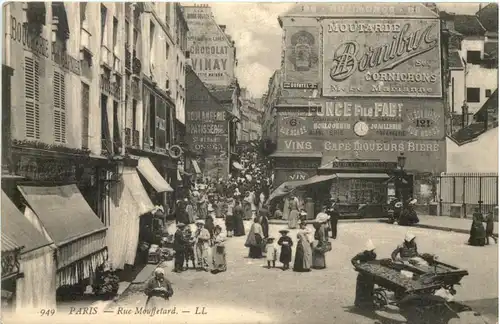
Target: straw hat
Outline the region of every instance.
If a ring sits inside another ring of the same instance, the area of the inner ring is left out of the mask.
[[[371,251],[375,250],[376,247],[375,246],[371,239],[370,239],[366,242],[365,249],[367,251]]]
[[[197,226],[198,224],[203,225],[205,224],[204,220],[200,220],[202,219],[196,221]]]
[[[405,240],[406,242],[410,242],[414,239],[415,239],[416,236],[412,233],[408,232],[408,234],[407,232],[405,236]]]
[[[396,202],[398,203],[395,203],[395,207],[398,208],[400,208],[404,205],[400,202]]]
[[[289,233],[289,230],[285,229],[283,229],[278,232],[280,233],[285,233],[285,234]]]

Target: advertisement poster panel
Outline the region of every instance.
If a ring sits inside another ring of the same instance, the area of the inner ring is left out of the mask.
[[[322,22],[323,34],[323,96],[334,96],[433,97],[440,98],[442,94],[440,43],[440,21],[436,19],[327,19]]]
[[[445,135],[445,120],[443,103],[439,100],[428,100],[423,106],[421,100],[403,99],[395,99],[391,100],[387,99],[381,100],[359,99],[330,101],[322,102],[320,109],[310,110],[306,108],[301,111],[293,110],[279,110],[278,115],[278,122],[279,136],[289,136],[305,138],[320,138],[329,139],[333,137],[379,139],[399,138],[404,139],[443,139]]]
[[[228,125],[226,120],[225,122],[225,112],[218,110],[207,110],[205,111],[191,111],[186,113],[186,140],[194,152],[201,153],[205,152],[211,154],[227,151],[228,143]]]
[[[286,31],[285,40],[286,45],[285,56],[285,70],[283,83],[283,87],[287,89],[316,89],[319,78],[319,27],[307,27],[288,27]]]
[[[417,170],[423,172],[444,172],[446,167],[446,144],[445,140],[368,140],[346,139],[331,140],[317,139],[300,139],[293,138],[278,138],[277,151],[291,153],[323,152],[323,157],[328,156],[336,157],[340,160],[349,159],[353,159],[381,161],[397,161],[397,157],[402,151],[407,158],[406,162],[408,170]]]
[[[211,9],[208,7],[192,7],[186,6],[184,10],[189,29],[188,33],[187,46],[190,52],[191,66],[200,79],[205,83],[226,86],[230,85],[234,78],[235,72],[235,49],[230,42],[227,37],[212,17]]]

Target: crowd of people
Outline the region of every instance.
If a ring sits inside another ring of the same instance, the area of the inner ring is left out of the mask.
[[[482,214],[478,206],[473,214],[472,224],[470,231],[470,235],[468,243],[473,246],[482,246],[490,244],[490,238],[492,238],[496,244],[498,240],[498,235],[494,234],[494,211],[487,212],[486,218]],[[495,206],[495,210],[499,209]],[[486,227],[484,226],[484,222],[486,223]]]

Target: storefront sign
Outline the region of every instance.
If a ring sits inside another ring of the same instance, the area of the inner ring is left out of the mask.
[[[288,175],[288,180],[293,181],[305,180],[310,177],[309,176],[308,173],[300,171],[295,171]]]
[[[358,99],[354,101],[327,101],[323,103],[321,109],[299,110],[295,112],[287,110],[278,112],[279,135],[284,136],[299,136],[303,138],[322,138],[329,139],[333,136],[340,136],[350,138],[362,137],[369,139],[403,138],[414,139],[442,139],[445,135],[445,120],[443,103],[439,100],[429,100],[423,105],[421,101],[412,99],[385,101],[377,101],[366,99]]]
[[[63,159],[54,159],[30,156],[24,155],[20,155],[14,170],[15,174],[22,176],[30,180],[45,181],[49,180],[58,181],[77,181],[79,173],[79,166],[75,164],[75,160]]]
[[[285,58],[284,84],[293,84],[316,83],[319,76],[319,32],[318,28],[309,26],[310,27],[288,27],[286,31],[285,41],[286,43]]]
[[[273,163],[275,169],[316,169],[320,166],[321,158],[310,159],[303,159],[290,157],[288,158],[276,158]]]
[[[217,135],[188,135],[187,137],[190,143],[190,147],[193,151],[198,152],[219,153],[225,151],[228,147],[227,135],[221,135],[223,136]]]
[[[27,24],[22,23],[22,21],[11,15],[11,40],[23,45],[25,49],[40,57],[50,59],[64,69],[70,71],[75,74],[81,75],[81,64],[79,60],[71,56],[60,46],[55,43],[52,43],[40,35],[36,35],[32,33]]]
[[[379,169],[384,170],[394,170],[397,166],[397,162],[370,161],[332,161],[328,163],[328,167],[332,169],[343,169],[366,170]]]
[[[437,16],[424,6],[419,3],[399,3],[393,2],[387,3],[375,2],[373,3],[365,3],[361,6],[357,3],[337,3],[333,6],[328,3],[305,3],[301,4],[299,13],[303,15],[326,16],[337,16],[341,18],[348,16],[354,16],[359,17],[368,16],[372,17],[377,16],[385,17],[389,16],[396,17],[407,17],[411,18],[424,17],[435,17]],[[295,13],[293,10],[291,13]]]
[[[393,161],[397,161],[397,157],[401,152],[405,153],[407,166],[410,169],[428,172],[444,172],[446,167],[446,142],[443,140],[366,140],[346,139],[332,140],[316,139],[304,140],[293,138],[278,138],[277,151],[282,152],[309,153],[318,152],[322,152],[324,157],[329,156],[341,160],[346,159],[350,160],[355,159],[366,160]]]
[[[327,19],[322,22],[323,32],[324,65],[323,70],[323,96],[360,96],[409,97],[442,97],[441,74],[440,41],[440,21],[436,19],[413,19],[409,20],[395,19]]]
[[[200,79],[205,83],[221,85],[230,85],[234,78],[235,58],[235,48],[225,34],[212,17],[210,7],[184,7],[186,19],[189,27],[187,43],[190,52],[191,66]]]
[[[288,82],[284,82],[283,84],[283,88],[286,89],[317,89],[318,87],[319,86],[315,83],[306,83]]]

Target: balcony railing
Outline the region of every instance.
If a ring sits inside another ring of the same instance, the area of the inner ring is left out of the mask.
[[[80,33],[81,39],[81,48],[85,48],[90,51],[91,50],[90,43],[90,39],[91,35],[86,29],[82,28],[81,29]]]
[[[142,69],[142,65],[141,61],[137,57],[137,53],[134,49],[133,54],[132,71],[132,73],[138,75],[140,74]],[[130,61],[132,57],[129,50],[128,49],[128,45],[126,45],[125,52],[125,67],[127,71],[130,71],[130,67],[131,63]]]
[[[112,54],[109,48],[105,45],[101,45],[101,55],[100,60],[101,58],[101,63],[111,67],[113,62],[112,61],[113,59]]]

